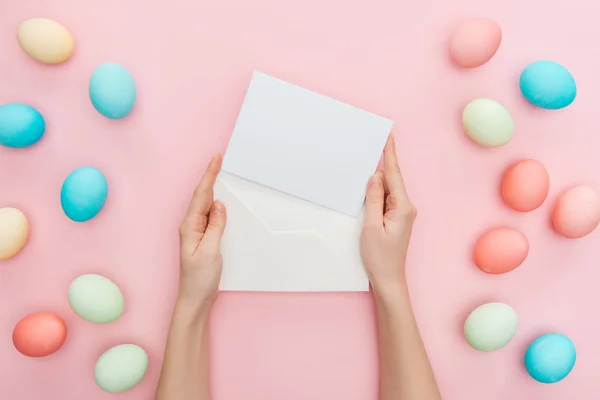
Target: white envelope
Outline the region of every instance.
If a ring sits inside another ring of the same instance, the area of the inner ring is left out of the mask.
[[[223,257],[223,273],[220,286],[221,290],[313,292],[320,291],[369,291],[369,283],[362,264],[359,246],[359,238],[362,225],[362,211],[358,218],[346,215],[222,171],[214,187],[215,199],[220,200],[226,207],[228,219],[221,245]]]

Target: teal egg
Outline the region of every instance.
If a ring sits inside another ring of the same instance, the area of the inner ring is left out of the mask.
[[[8,103],[0,106],[0,145],[12,148],[23,148],[33,145],[41,139],[45,131],[45,122],[43,116],[34,108],[28,105],[20,103]]]
[[[110,119],[118,119],[123,118],[129,114],[133,109],[136,101],[136,87],[135,82],[131,74],[122,66],[116,63],[104,63],[96,68],[91,77],[89,84],[89,93],[91,101],[93,105],[99,113]]]
[[[521,74],[520,79],[520,89],[524,97],[532,104],[538,107],[546,109],[560,109],[569,105],[574,101],[577,92],[575,80],[569,71],[563,66],[555,62],[543,60],[532,63],[525,68]]]
[[[541,336],[532,342],[525,353],[524,362],[526,370],[532,378],[539,382],[548,384],[555,383],[562,380],[570,373],[574,366],[576,361],[576,350],[574,344],[567,336],[557,333],[549,333]]]
[[[103,174],[97,169],[93,167],[87,166],[75,170],[64,181],[61,192],[61,202],[63,210],[70,219],[77,222],[84,222],[89,220],[96,216],[102,209],[106,201],[108,193],[108,186],[107,181]]]
[[[148,357],[146,352],[139,346],[132,344],[122,344],[111,348],[101,355],[96,364],[94,372],[95,380],[98,386],[105,391],[113,393],[126,391],[134,387],[143,379],[148,367]]]
[[[71,282],[68,293],[68,297],[69,303],[74,312],[82,318],[91,322],[98,323],[108,323],[117,320],[123,312],[124,304],[124,300],[121,291],[117,285],[109,279],[101,275],[93,274],[86,274],[76,278]]]

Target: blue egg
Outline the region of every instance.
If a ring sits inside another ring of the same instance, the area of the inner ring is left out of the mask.
[[[34,108],[28,105],[20,103],[8,103],[0,106],[0,145],[12,148],[22,148],[30,146],[39,141],[44,134],[45,130],[45,122],[43,116]]]
[[[66,215],[72,220],[78,222],[84,222],[89,220],[96,216],[102,209],[106,201],[108,193],[108,186],[106,178],[98,169],[87,166],[75,170],[64,181],[61,192],[61,201],[62,207]]]
[[[546,109],[558,109],[563,108],[571,104],[574,100],[576,96],[576,83],[570,72],[564,67],[556,62],[548,61],[537,61],[527,66],[520,75],[520,88],[523,95],[529,102],[538,107]]]
[[[129,114],[134,107],[136,100],[136,89],[135,82],[132,76],[125,68],[118,64],[114,63],[104,63],[97,67],[93,73],[89,85],[89,93],[91,101],[93,105],[99,113],[110,119],[118,119],[123,118]]]
[[[530,376],[534,379],[542,383],[555,383],[565,378],[571,371],[576,361],[576,350],[574,344],[567,336],[556,333],[549,333],[541,336],[531,343],[526,352],[524,360],[525,366]]]

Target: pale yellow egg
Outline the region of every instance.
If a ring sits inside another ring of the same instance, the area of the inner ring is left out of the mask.
[[[32,18],[21,23],[17,35],[20,46],[30,57],[42,63],[51,64],[61,63],[67,60],[71,55],[74,49],[74,44],[72,36],[66,28],[55,21],[45,18]]]
[[[28,221],[24,214],[19,209],[7,207],[5,208],[0,208],[0,260],[5,260],[14,256],[21,250],[26,243],[29,231],[29,226]]]

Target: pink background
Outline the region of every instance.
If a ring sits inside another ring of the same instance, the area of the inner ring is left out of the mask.
[[[509,0],[401,1],[283,0],[156,1],[0,0],[0,103],[19,101],[34,105],[47,118],[47,134],[39,144],[24,150],[0,149],[0,206],[19,206],[31,220],[29,245],[16,257],[0,267],[0,399],[150,399],[155,389],[178,278],[178,225],[194,187],[212,153],[224,152],[253,69],[257,69],[394,119],[398,150],[409,192],[419,211],[409,262],[409,279],[415,310],[445,400],[593,399],[599,383],[600,325],[597,316],[600,248],[599,231],[579,241],[562,239],[550,230],[549,215],[558,192],[582,181],[600,188],[600,136],[597,125],[600,60],[597,53],[599,2],[588,0],[561,2]],[[292,294],[222,293],[212,315],[212,372],[214,399],[324,399],[367,400],[377,398],[377,364],[373,306],[369,294]],[[578,98],[568,109],[550,112],[528,106],[518,91],[518,74],[528,63],[538,59],[553,59],[569,67],[578,83]],[[99,326],[80,320],[69,308],[66,295],[69,282],[81,273],[103,273],[121,285],[126,299],[126,312],[116,323]],[[490,63],[476,70],[455,69],[447,60],[447,38],[459,21],[474,15],[495,18],[505,31],[501,49]],[[94,67],[107,60],[122,63],[137,80],[139,103],[127,119],[113,122],[96,113],[88,100],[87,84]],[[502,224],[522,229],[531,242],[530,256],[518,270],[504,276],[489,276],[477,270],[471,262],[472,243],[481,232]],[[521,316],[517,334],[507,347],[490,355],[470,349],[461,335],[464,318],[475,307],[490,300],[510,303]],[[510,163],[524,157],[536,158],[545,164],[552,180],[549,198],[541,208],[529,214],[517,214],[504,207],[499,196],[499,177]],[[543,385],[530,379],[522,366],[523,352],[535,337],[550,330],[568,334],[578,347],[578,361],[570,377],[556,385]],[[74,168],[90,164],[104,171],[111,187],[108,201],[100,216],[85,224],[74,224],[63,215],[58,198],[62,181]],[[44,67],[25,56],[14,39],[19,22],[38,15],[64,23],[75,37],[77,49],[69,63]],[[144,382],[129,392],[113,395],[102,392],[94,383],[93,368],[97,357],[109,347],[122,342],[135,342],[149,351],[150,367]],[[505,147],[487,150],[470,143],[460,128],[460,112],[465,103],[477,97],[492,97],[507,106],[517,123],[514,139]],[[68,323],[69,337],[61,351],[41,360],[22,357],[11,345],[12,328],[23,315],[40,310],[56,311]]]

